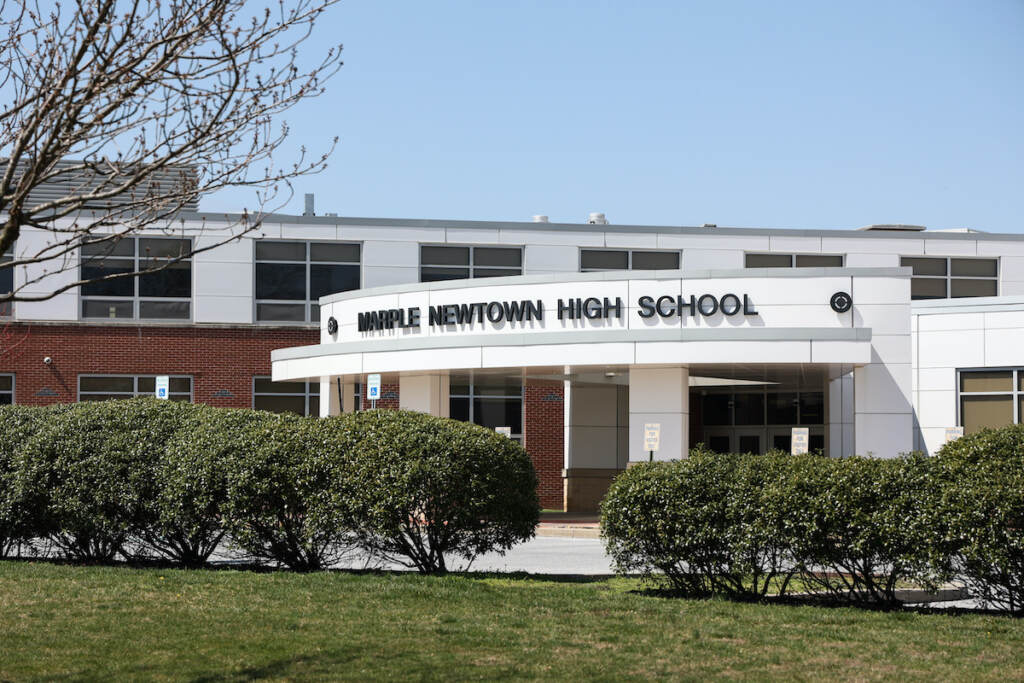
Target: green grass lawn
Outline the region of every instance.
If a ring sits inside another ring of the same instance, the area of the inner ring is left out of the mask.
[[[1024,621],[993,616],[871,612],[854,609],[682,600],[636,592],[637,582],[623,579],[559,580],[554,578],[477,575],[426,577],[410,574],[377,574],[159,570],[0,562],[0,680],[141,678],[211,681],[250,679],[491,679],[499,678],[587,679],[700,678],[711,677],[826,679],[1024,679]]]

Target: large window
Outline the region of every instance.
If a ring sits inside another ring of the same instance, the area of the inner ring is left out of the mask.
[[[964,370],[959,372],[959,407],[960,415],[959,424],[963,426],[965,434],[974,433],[985,427],[997,428],[1016,423],[1021,423],[1024,416],[1024,368],[994,370]]]
[[[156,375],[78,375],[78,401],[98,401],[112,399],[121,399],[144,396],[155,396]],[[172,375],[169,378],[169,399],[179,401],[192,401],[192,376]]]
[[[279,413],[294,413],[305,416],[318,416],[320,409],[319,382],[274,382],[268,377],[253,377],[253,409]]]
[[[185,259],[172,263],[162,270],[144,275],[124,277],[85,284],[81,289],[82,318],[98,318],[170,320],[187,320],[191,318],[192,274],[191,259]],[[162,265],[191,252],[191,240],[162,238],[127,238],[116,241],[86,243],[81,248],[81,276],[84,280],[100,278],[110,275],[133,272]]]
[[[580,249],[580,272],[589,272],[623,270],[678,270],[680,266],[680,252],[674,251],[611,250],[607,249]]]
[[[522,275],[522,247],[437,246],[420,245],[420,282],[428,282],[461,279]]]
[[[843,267],[845,258],[840,254],[792,254],[770,253],[746,253],[745,258],[745,267],[752,268],[831,267]]]
[[[998,289],[998,259],[961,258],[949,257],[901,257],[901,265],[911,267],[913,271],[911,282],[911,296],[912,300],[996,296]]]
[[[260,240],[255,244],[256,276],[256,321],[312,323],[319,321],[320,311],[318,300],[322,296],[360,288],[360,269],[361,245],[356,243],[271,241]]]
[[[450,418],[470,422],[494,429],[501,427],[510,427],[512,438],[521,441],[523,432],[523,399],[522,382],[520,377],[501,377],[479,376],[471,381],[453,377],[450,386]]]
[[[5,253],[0,255],[0,294],[5,294],[13,291],[13,278],[14,272],[12,267],[2,267],[2,264],[7,263],[13,260],[13,246]],[[0,302],[0,317],[8,317],[12,315],[13,308],[11,302]]]
[[[700,412],[705,444],[717,452],[748,452],[759,453],[771,448],[789,451],[791,446],[791,431],[793,427],[803,426],[810,427],[809,448],[811,452],[823,452],[825,447],[823,426],[825,421],[824,393],[819,391],[785,391],[761,389],[757,390],[750,389],[742,391],[709,391],[701,397]]]
[[[10,405],[14,403],[14,374],[0,374],[0,405]]]

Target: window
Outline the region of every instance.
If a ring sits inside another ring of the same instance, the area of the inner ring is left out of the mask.
[[[83,318],[114,318],[166,320],[187,320],[191,318],[192,273],[191,260],[186,258],[172,263],[163,270],[147,274],[89,283],[82,286],[82,306],[81,313]],[[128,273],[156,266],[191,252],[191,240],[160,238],[127,238],[117,241],[106,241],[83,244],[81,248],[81,279],[92,279],[118,273]]]
[[[13,291],[13,278],[14,272],[12,267],[3,267],[2,264],[7,263],[13,260],[14,251],[13,246],[5,253],[0,255],[0,294],[5,294]],[[8,317],[12,315],[12,304],[9,302],[0,302],[0,317]]]
[[[607,250],[603,249],[580,249],[580,272],[591,272],[615,270],[678,270],[680,266],[680,253],[676,251]]]
[[[523,421],[522,416],[523,404],[522,381],[520,377],[486,377],[476,377],[473,382],[465,378],[461,380],[453,377],[450,386],[450,418],[470,422],[493,429],[500,427],[511,427],[511,437],[521,442],[523,434]]]
[[[0,405],[10,405],[14,403],[14,374],[0,374]]]
[[[420,282],[428,282],[461,279],[522,275],[522,247],[435,246],[420,245]]]
[[[777,425],[824,425],[824,392],[811,392],[745,391],[736,393],[708,392],[702,396],[702,423],[707,426],[724,425],[746,426]]]
[[[79,375],[78,401],[96,401],[112,399],[122,399],[143,396],[155,396],[156,375]],[[179,401],[192,401],[192,376],[170,375],[169,380],[169,399]]]
[[[844,256],[833,254],[790,254],[768,253],[746,253],[745,258],[745,267],[750,268],[829,267],[842,267],[844,263]]]
[[[911,300],[996,296],[998,289],[998,259],[959,258],[949,257],[901,257],[901,266],[911,267],[913,271],[911,282]]]
[[[261,240],[255,243],[256,279],[256,321],[312,323],[320,320],[319,298],[328,294],[359,289],[361,282],[360,268],[361,256],[361,245],[356,243],[267,241]]]
[[[305,416],[319,416],[320,412],[319,382],[274,382],[268,377],[253,377],[253,409],[279,413],[285,413],[289,412]]]
[[[959,424],[963,426],[965,434],[971,434],[983,428],[997,428],[1016,423],[1021,423],[1024,418],[1024,368],[994,370],[965,370],[959,372],[959,407],[960,415]]]

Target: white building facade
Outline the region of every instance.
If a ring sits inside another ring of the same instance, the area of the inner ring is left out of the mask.
[[[358,408],[368,374],[380,374],[390,401],[404,407],[505,428],[532,452],[559,450],[558,482],[566,508],[589,509],[612,477],[632,461],[646,460],[644,425],[659,425],[658,460],[682,457],[699,442],[716,451],[788,450],[794,427],[808,429],[809,447],[831,457],[862,453],[888,458],[914,449],[934,453],[952,433],[1022,421],[1024,406],[1024,235],[928,230],[896,225],[845,231],[346,218],[326,216],[269,216],[253,232],[190,259],[169,276],[125,281],[127,286],[71,289],[47,301],[17,304],[0,315],[31,333],[23,346],[57,361],[43,369],[36,357],[0,358],[0,402],[46,403],[144,392],[154,373],[177,377],[179,397],[216,404],[330,414]],[[74,267],[39,284],[40,291],[87,273],[137,262],[185,240],[197,249],[230,235],[237,217],[188,213],[138,239],[125,240],[118,253],[93,254],[84,246]],[[19,255],[39,250],[48,234],[27,229],[14,247]],[[0,291],[34,274],[0,270]],[[171,347],[188,337],[189,353],[174,355]],[[115,390],[113,378],[128,378],[134,388]],[[538,421],[547,423],[545,437],[529,436]],[[241,350],[234,357],[217,355],[234,344]]]

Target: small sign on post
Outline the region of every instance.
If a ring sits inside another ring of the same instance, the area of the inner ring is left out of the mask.
[[[495,428],[496,432],[505,436],[511,438],[512,432],[512,428],[509,426],[500,426]]]
[[[653,462],[653,453],[659,450],[660,442],[660,423],[644,423],[644,447],[649,453],[649,461]]]
[[[169,399],[169,376],[157,376],[155,379],[155,398],[163,400]]]
[[[949,442],[958,439],[964,435],[964,426],[957,426],[955,427],[947,427],[945,430],[945,442]]]
[[[369,374],[367,378],[367,393],[366,398],[371,401],[371,409],[375,408],[376,401],[380,398],[381,382],[381,374]]]
[[[807,454],[809,450],[809,428],[803,427],[792,428],[791,439],[791,455]]]

